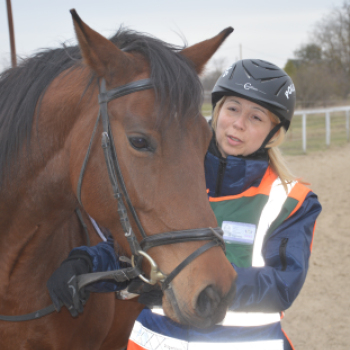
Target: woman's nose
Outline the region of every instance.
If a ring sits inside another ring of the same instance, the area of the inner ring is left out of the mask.
[[[233,122],[233,127],[238,129],[243,130],[245,127],[245,115],[246,114],[242,113],[236,117]]]

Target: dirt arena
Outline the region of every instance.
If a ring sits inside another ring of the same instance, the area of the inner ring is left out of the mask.
[[[318,220],[316,228],[309,272],[304,286],[300,294],[290,309],[286,311],[283,327],[292,341],[296,350],[316,350],[324,349],[341,350],[350,349],[350,276],[349,272],[350,264],[350,143],[344,147],[331,149],[324,152],[302,156],[286,157],[291,169],[297,176],[302,176],[305,181],[311,183],[311,188],[319,197],[323,210]]]

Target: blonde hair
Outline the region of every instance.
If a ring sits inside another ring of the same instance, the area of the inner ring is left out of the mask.
[[[285,128],[280,128],[266,146],[268,148],[269,164],[274,172],[278,175],[286,192],[288,192],[287,185],[291,183],[296,180],[296,177],[291,173],[281,152],[278,147],[284,140],[286,132]],[[217,103],[215,107],[213,112],[212,123],[212,127],[216,133],[216,130],[219,113],[225,101],[227,96],[223,96]],[[280,119],[276,115],[269,111],[268,111],[271,121],[276,125],[280,123]]]

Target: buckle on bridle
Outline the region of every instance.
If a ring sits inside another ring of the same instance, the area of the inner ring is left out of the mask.
[[[149,284],[154,285],[159,282],[163,282],[166,278],[167,276],[162,273],[159,268],[155,261],[145,252],[141,250],[137,252],[137,253],[141,255],[147,259],[151,266],[150,277],[150,279],[148,279],[142,275],[137,276],[144,282]],[[131,259],[131,263],[132,267],[135,267],[134,256],[134,254]]]

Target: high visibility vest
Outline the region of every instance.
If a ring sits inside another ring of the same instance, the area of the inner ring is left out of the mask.
[[[261,267],[265,265],[262,253],[262,248],[265,241],[274,230],[285,220],[294,214],[301,206],[310,190],[302,184],[295,182],[289,184],[287,193],[276,175],[269,166],[258,187],[252,187],[238,195],[209,198],[210,203],[215,214],[219,225],[223,228],[226,247],[226,255],[229,261],[240,267]],[[253,339],[249,341],[239,341],[227,339],[223,340],[223,336],[217,336],[217,342],[214,334],[210,342],[193,341],[189,339],[181,339],[171,334],[171,330],[166,334],[153,331],[137,320],[130,337],[127,350],[164,350],[212,350],[216,346],[222,350],[284,350],[283,339]],[[224,320],[219,324],[229,332],[231,327],[257,327],[271,325],[271,327],[279,324],[281,318],[280,313],[246,312],[240,312],[228,311]],[[163,315],[163,309],[153,309],[148,313]]]
[[[226,255],[230,262],[239,267],[262,267],[266,265],[262,255],[262,248],[265,241],[276,228],[284,221],[295,213],[301,206],[310,190],[309,188],[295,181],[287,185],[287,193],[280,180],[270,167],[268,167],[258,187],[251,187],[242,193],[237,195],[209,198],[210,203],[218,221],[218,224],[223,228],[226,247]],[[230,326],[261,326],[270,324],[275,322],[279,322],[281,317],[280,313],[246,312],[242,312],[228,311],[221,325]]]

